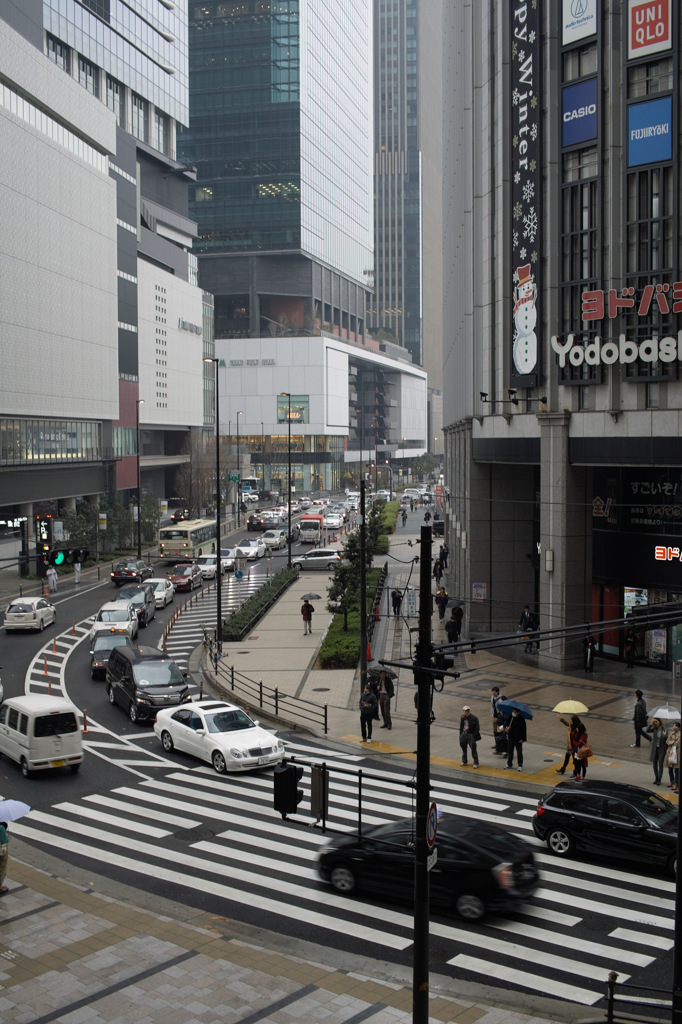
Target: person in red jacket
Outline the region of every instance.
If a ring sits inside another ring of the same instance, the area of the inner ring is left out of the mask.
[[[308,599],[305,599],[301,609],[304,627],[304,635],[312,632],[312,617],[314,610],[314,608]]]

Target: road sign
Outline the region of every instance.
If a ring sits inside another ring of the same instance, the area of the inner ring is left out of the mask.
[[[228,482],[240,482],[240,473],[235,471],[228,471]]]
[[[242,578],[243,574],[240,570],[236,570],[234,574],[234,578],[238,579],[238,580]]]
[[[427,871],[429,871],[433,868],[437,861],[437,849],[433,849],[433,851],[428,855],[427,860]]]
[[[432,849],[436,840],[437,830],[437,821],[438,815],[436,803],[432,802],[427,816],[426,831],[426,837],[429,848]]]

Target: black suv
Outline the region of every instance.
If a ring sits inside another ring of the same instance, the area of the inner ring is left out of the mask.
[[[672,803],[646,789],[623,783],[596,781],[564,782],[540,799],[532,824],[536,836],[547,843],[550,850],[559,856],[568,857],[576,850],[600,856],[663,865],[675,874],[678,811]]]
[[[152,647],[135,645],[128,647],[116,647],[111,653],[106,671],[107,695],[111,704],[119,704],[127,711],[132,722],[154,719],[158,709],[182,704],[191,700],[187,673],[183,673],[169,656]]]
[[[118,587],[128,583],[139,583],[153,576],[154,571],[153,567],[148,565],[142,560],[129,559],[129,560],[119,562],[113,569],[111,576],[112,582]]]
[[[265,530],[264,515],[257,513],[253,513],[248,516],[246,523],[248,531],[256,531]]]
[[[154,589],[148,582],[123,586],[116,596],[116,601],[128,601],[134,608],[138,617],[139,626],[144,627],[155,617],[156,605]]]

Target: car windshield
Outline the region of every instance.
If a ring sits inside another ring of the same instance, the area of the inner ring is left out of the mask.
[[[122,562],[117,565],[115,571],[119,571],[127,569],[136,569],[137,567],[136,562]]]
[[[183,683],[183,676],[177,665],[173,662],[154,661],[137,666],[134,671],[135,679],[138,686],[143,687],[165,685],[175,685]]]
[[[119,609],[103,610],[99,612],[96,621],[105,622],[116,622],[127,621],[129,617],[128,610],[124,607]]]
[[[34,606],[28,603],[21,603],[17,602],[10,605],[7,610],[7,614],[18,613],[30,613],[34,610]]]
[[[100,637],[96,637],[93,644],[93,651],[96,653],[100,653],[106,651],[110,651],[119,646],[127,646],[124,641],[128,639],[127,637],[113,637],[110,635]]]
[[[221,712],[211,715],[206,715],[206,723],[208,732],[217,733],[224,733],[242,730],[254,727],[254,723],[242,710],[237,709],[225,712]]]
[[[644,793],[631,797],[631,802],[650,823],[659,826],[665,827],[675,821],[678,816],[677,808],[667,801],[652,793]]]
[[[239,546],[242,547],[248,547],[256,545],[257,541],[252,541],[247,539],[240,542]]]
[[[174,575],[181,576],[192,576],[192,567],[190,566],[185,567],[177,567],[174,572]]]
[[[197,560],[200,565],[211,565],[215,564],[216,560],[216,556],[210,555],[212,556],[202,556]]]
[[[164,581],[160,581],[155,584],[154,588],[156,592],[163,592],[165,588],[165,583]]]

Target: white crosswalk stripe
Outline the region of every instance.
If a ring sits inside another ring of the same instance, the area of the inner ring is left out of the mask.
[[[305,792],[300,815],[284,822],[273,806],[273,778],[268,772],[222,778],[205,765],[191,770],[178,767],[81,800],[60,802],[13,824],[15,835],[69,857],[90,859],[98,868],[175,890],[178,900],[210,892],[216,912],[296,936],[404,964],[409,962],[413,924],[410,907],[342,896],[318,880],[316,855],[329,838],[308,819],[309,771],[300,782]],[[430,926],[432,942],[439,944],[439,970],[449,970],[457,977],[482,977],[490,984],[536,992],[592,1007],[604,997],[608,970],[618,969],[619,981],[647,985],[647,973],[661,956],[670,956],[674,923],[674,883],[607,866],[560,860],[536,845],[542,883],[534,898],[509,917],[495,916],[475,925],[435,914]],[[530,798],[434,778],[432,795],[441,809],[497,823],[531,841],[530,822],[517,812],[535,804]],[[407,777],[363,771],[362,827],[413,815],[414,796]],[[330,774],[330,826],[336,833],[357,828],[357,794],[353,778]],[[310,761],[326,760],[347,768],[365,759],[295,740],[296,754]]]

